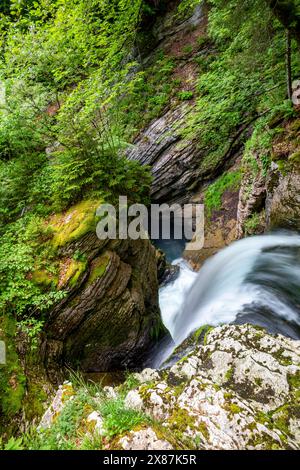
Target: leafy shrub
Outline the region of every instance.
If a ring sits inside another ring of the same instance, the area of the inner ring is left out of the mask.
[[[181,91],[179,92],[178,93],[178,98],[182,101],[187,101],[192,99],[194,95],[195,94],[191,91]]]

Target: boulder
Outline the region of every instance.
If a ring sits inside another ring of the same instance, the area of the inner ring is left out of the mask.
[[[50,312],[45,329],[46,336],[43,345],[43,356],[50,377],[55,381],[60,366],[67,364],[88,372],[104,372],[124,368],[139,367],[163,330],[158,303],[158,289],[156,251],[149,240],[99,240],[96,235],[95,224],[90,224],[87,230],[82,231],[88,217],[90,221],[94,218],[96,205],[91,205],[88,212],[84,206],[84,213],[79,215],[79,210],[76,206],[60,216],[56,215],[54,220],[49,220],[54,232],[51,243],[56,246],[57,255],[60,259],[59,286],[67,292],[62,301]],[[75,222],[80,219],[80,233]]]

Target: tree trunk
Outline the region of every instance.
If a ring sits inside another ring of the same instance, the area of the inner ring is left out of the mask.
[[[286,30],[286,69],[287,89],[288,99],[292,101],[292,79],[291,60],[292,62],[291,55],[292,57],[291,48],[291,35],[289,30]]]

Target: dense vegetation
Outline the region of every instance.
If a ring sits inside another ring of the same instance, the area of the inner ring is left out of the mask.
[[[141,55],[149,37],[150,26],[158,13],[167,6],[168,1],[118,0],[4,0],[0,6],[0,83],[1,87],[0,132],[0,298],[0,329],[6,330],[6,339],[12,338],[20,329],[29,335],[34,350],[34,338],[42,329],[46,310],[64,296],[64,291],[57,286],[57,250],[53,242],[54,228],[44,222],[54,213],[59,213],[82,200],[115,201],[119,194],[126,195],[133,201],[148,202],[151,178],[149,169],[127,160],[125,151],[141,128],[175,102],[195,99],[195,108],[183,133],[185,139],[197,139],[203,175],[213,168],[218,175],[233,149],[247,141],[244,165],[254,167],[252,152],[261,150],[262,165],[266,172],[270,162],[269,155],[272,139],[279,128],[268,126],[275,116],[292,116],[293,112],[286,85],[287,75],[296,78],[300,76],[299,42],[300,1],[296,0],[278,2],[257,0],[208,0],[208,35],[197,42],[199,53],[193,59],[197,67],[197,83],[194,91],[181,88],[180,80],[173,75],[176,65],[175,57],[160,50],[145,68],[141,62]],[[14,414],[20,407],[25,380],[17,363],[14,346],[9,351],[10,370],[20,377],[14,400],[3,399],[2,412]],[[238,184],[241,174],[226,175],[207,190],[208,210],[218,207],[222,190]],[[175,15],[184,16],[201,0],[182,0]],[[291,32],[291,71],[286,68],[287,41],[286,28]],[[1,376],[0,394],[7,398],[7,377]],[[254,131],[249,141],[249,128]]]

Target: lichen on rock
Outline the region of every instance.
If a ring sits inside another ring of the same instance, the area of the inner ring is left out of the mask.
[[[92,408],[88,407],[86,421],[89,425],[81,428],[89,435],[100,431],[105,449],[144,450],[199,449],[204,450],[259,450],[300,449],[299,435],[300,343],[280,336],[272,336],[262,329],[247,325],[228,325],[208,330],[205,344],[195,345],[184,361],[180,360],[172,366],[160,371],[146,369],[135,377],[139,385],[128,391],[124,399],[125,384],[114,388],[114,393],[110,390],[109,396],[105,393],[105,400],[112,400],[112,405],[122,399],[122,410],[131,410],[139,419],[140,425],[133,424],[124,432],[114,433],[113,439],[107,434],[105,417],[98,412],[100,396],[95,395]],[[207,366],[207,355],[211,365]],[[61,407],[58,413],[64,413]]]

